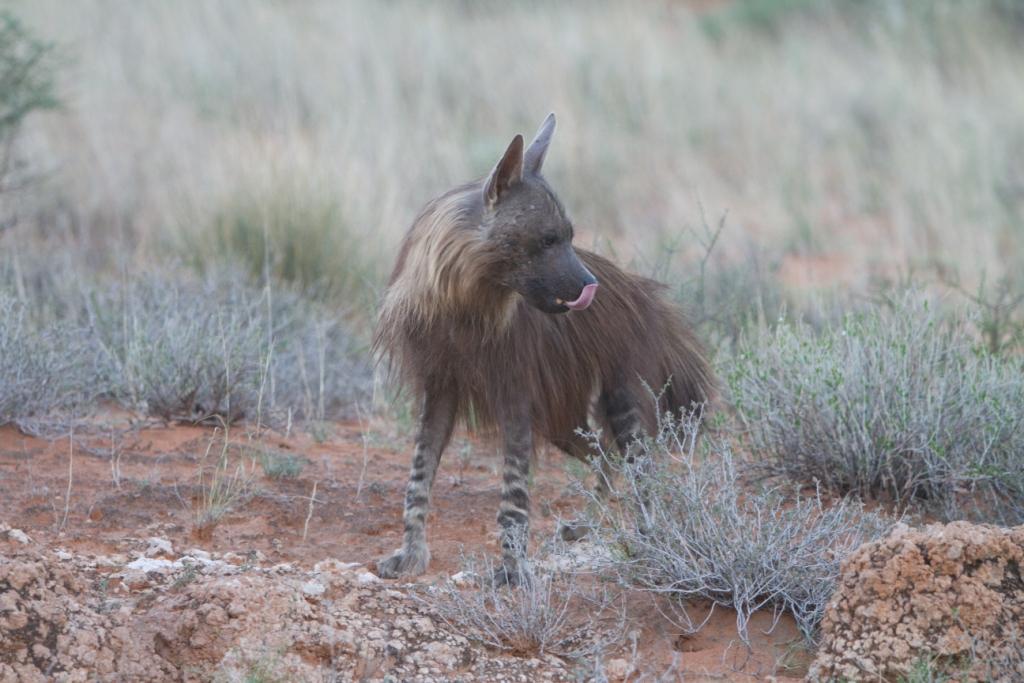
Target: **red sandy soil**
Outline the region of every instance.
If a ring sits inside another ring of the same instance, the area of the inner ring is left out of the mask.
[[[39,544],[83,554],[127,554],[140,540],[155,536],[169,539],[176,548],[199,548],[212,552],[261,553],[267,563],[289,562],[304,568],[329,558],[372,566],[375,559],[395,549],[401,538],[401,505],[409,464],[410,438],[388,422],[328,424],[326,437],[319,442],[307,434],[264,432],[257,443],[243,427],[231,429],[231,443],[261,445],[302,456],[307,462],[296,479],[271,479],[255,468],[254,495],[222,518],[209,534],[196,534],[194,509],[200,465],[215,462],[223,443],[222,431],[204,427],[150,424],[130,426],[127,416],[111,414],[78,429],[72,441],[67,436],[51,441],[25,435],[12,426],[0,428],[0,521],[25,531]],[[639,634],[636,660],[648,676],[668,673],[663,680],[754,680],[802,676],[810,660],[792,620],[784,617],[770,635],[771,614],[757,614],[750,624],[752,652],[737,639],[734,612],[718,609],[698,634],[683,636],[646,596],[629,596],[630,628]],[[427,584],[460,571],[460,552],[498,554],[495,515],[500,487],[500,459],[492,445],[457,437],[446,453],[435,485],[429,530],[432,558],[429,574],[418,580]],[[533,471],[533,544],[552,537],[559,517],[570,518],[581,502],[571,494],[565,458],[553,451],[538,454]],[[112,481],[111,432],[120,455],[120,488]],[[634,659],[625,645],[608,658]],[[303,538],[314,482],[317,486],[315,503]],[[693,615],[703,617],[697,604]]]

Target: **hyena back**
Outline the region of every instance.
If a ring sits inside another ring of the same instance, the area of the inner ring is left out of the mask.
[[[572,246],[573,230],[564,208],[540,173],[555,125],[551,114],[526,150],[518,134],[486,179],[456,188],[426,205],[405,236],[388,286],[375,335],[375,348],[422,407],[405,503],[403,547],[377,564],[381,576],[418,575],[427,568],[426,518],[432,484],[455,422],[472,414],[475,426],[495,429],[503,442],[505,458],[498,522],[502,531],[503,577],[512,581],[529,520],[528,470],[535,443],[543,438],[572,456],[585,460],[591,456],[588,442],[576,433],[587,426],[592,407],[599,424],[623,453],[633,439],[655,427],[657,412],[688,410],[713,398],[715,381],[701,345],[679,311],[665,300],[661,284],[624,271],[600,256]],[[664,389],[655,405],[647,388]]]

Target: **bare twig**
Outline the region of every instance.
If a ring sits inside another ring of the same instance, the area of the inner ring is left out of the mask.
[[[312,491],[309,497],[309,503],[307,513],[303,527],[302,539],[304,542],[307,538],[308,528],[313,514],[314,504],[316,501],[316,496],[318,481],[315,480]]]
[[[70,499],[72,491],[73,474],[74,433],[73,429],[69,432],[68,441],[69,445],[68,452],[68,480],[65,494],[64,509],[64,513],[59,527],[59,531],[63,531],[66,525],[68,519],[70,506]]]

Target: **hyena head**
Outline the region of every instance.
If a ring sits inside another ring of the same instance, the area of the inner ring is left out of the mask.
[[[587,308],[593,300],[598,286],[596,278],[582,263],[572,246],[573,228],[562,205],[540,173],[555,126],[555,118],[552,114],[547,117],[530,146],[524,151],[523,137],[517,134],[484,183],[482,228],[492,259],[492,277],[498,285],[514,290],[535,307],[547,313],[555,314]]]

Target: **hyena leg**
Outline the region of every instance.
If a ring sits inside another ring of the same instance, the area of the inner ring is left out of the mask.
[[[606,423],[612,432],[619,455],[627,462],[633,462],[635,454],[635,442],[644,437],[644,431],[640,405],[634,398],[631,392],[625,389],[617,389],[603,392],[598,402]],[[610,463],[605,463],[605,472],[610,475]],[[606,476],[605,481],[610,482]]]
[[[502,497],[497,518],[500,529],[502,552],[502,565],[495,574],[494,581],[499,584],[518,584],[524,577],[521,562],[525,556],[528,538],[529,518],[529,499],[528,482],[530,461],[533,449],[532,425],[528,405],[508,406],[502,419],[505,452],[502,488]]]
[[[569,455],[589,465],[593,464],[595,458],[599,456],[589,439],[576,433],[552,440],[554,445]],[[559,528],[559,534],[562,539],[570,542],[578,540],[586,536],[590,529],[588,524],[580,520],[571,520],[561,524]],[[599,470],[594,493],[602,500],[606,498],[609,489],[602,458],[602,466]]]
[[[603,392],[599,397],[598,408],[604,423],[611,431],[619,456],[632,463],[635,440],[644,436],[639,405],[628,390],[617,389]],[[609,498],[614,473],[612,463],[607,454],[601,454],[597,470],[597,479],[594,491],[595,496],[600,503]],[[586,536],[590,530],[589,524],[573,521],[560,526],[559,533],[564,541],[576,541]],[[583,457],[594,456],[593,450],[589,449]],[[574,452],[567,451],[576,457],[581,457]]]
[[[426,540],[426,518],[429,506],[430,493],[442,453],[450,438],[454,422],[456,403],[454,392],[448,389],[440,390],[427,391],[422,410],[411,470],[404,501],[404,533],[402,547],[390,555],[378,561],[377,567],[379,576],[386,578],[395,578],[401,575],[420,575],[426,570],[429,560],[429,551]]]
[[[618,389],[602,395],[601,404],[607,423],[613,434],[619,456],[628,464],[634,464],[639,440],[644,439],[645,433],[640,404],[628,390]],[[635,508],[640,531],[646,534],[646,521],[647,498],[645,490],[641,489]],[[611,463],[606,459],[603,464],[610,469],[605,479],[610,482],[611,474],[610,467]]]

